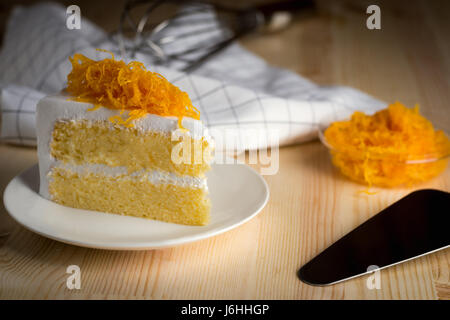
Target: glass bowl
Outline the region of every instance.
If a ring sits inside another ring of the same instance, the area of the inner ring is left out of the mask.
[[[325,132],[328,126],[321,126],[318,131],[319,138],[322,143],[329,151],[333,165],[339,169],[342,174],[354,181],[371,186],[388,187],[392,187],[409,186],[432,179],[440,174],[446,169],[450,155],[448,151],[444,154],[435,154],[413,155],[391,153],[387,154],[379,153],[355,147],[349,147],[338,149],[333,147],[327,140],[325,136]]]

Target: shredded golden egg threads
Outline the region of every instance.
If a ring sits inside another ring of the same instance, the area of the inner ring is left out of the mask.
[[[89,110],[94,110],[102,106],[113,109],[120,109],[122,115],[125,110],[129,110],[128,115],[125,119],[118,115],[110,118],[111,122],[131,127],[133,126],[132,121],[142,117],[149,113],[164,116],[173,116],[178,117],[178,125],[182,128],[181,121],[184,116],[200,120],[200,112],[192,104],[188,94],[172,84],[161,75],[147,70],[142,63],[134,61],[127,64],[123,61],[114,60],[114,55],[110,53],[112,57],[97,62],[77,52],[73,57],[69,58],[72,65],[72,71],[67,75],[68,82],[67,91],[73,96],[75,101],[93,103],[95,107]]]
[[[373,186],[392,187],[404,185],[410,186],[417,183],[428,180],[436,176],[446,168],[450,151],[450,140],[442,130],[435,130],[431,122],[421,115],[417,106],[412,110],[397,102],[371,116],[365,114],[361,112],[355,112],[350,120],[334,122],[324,133],[325,138],[331,149],[333,164],[340,169],[342,173],[353,180]]]

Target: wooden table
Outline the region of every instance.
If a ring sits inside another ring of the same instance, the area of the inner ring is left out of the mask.
[[[10,229],[11,233],[0,238],[0,298],[34,298],[207,299],[450,299],[450,251],[446,250],[381,271],[381,290],[369,290],[366,286],[366,276],[328,287],[313,287],[300,282],[295,275],[298,268],[329,245],[385,207],[417,188],[436,188],[450,192],[450,167],[436,179],[411,189],[378,190],[377,194],[370,196],[358,193],[363,187],[347,180],[332,167],[326,150],[318,141],[280,149],[280,168],[278,174],[265,177],[271,189],[271,199],[261,214],[243,226],[219,236],[188,245],[162,250],[127,252],[88,249],[64,244],[44,238],[26,230],[7,218],[4,206],[0,208],[0,229]],[[387,101],[398,100],[410,106],[419,103],[424,114],[441,128],[450,129],[449,103],[450,99],[449,82],[450,78],[449,3],[444,1],[421,2],[397,1],[393,4],[382,2],[382,30],[370,31],[365,27],[367,2],[355,1],[330,2],[319,2],[319,14],[308,18],[299,17],[291,27],[280,34],[243,40],[243,45],[278,66],[289,68],[321,84],[337,84],[353,86]],[[0,191],[17,173],[37,162],[35,149],[0,145]],[[66,289],[66,267],[73,264],[80,266],[82,274],[81,290]]]

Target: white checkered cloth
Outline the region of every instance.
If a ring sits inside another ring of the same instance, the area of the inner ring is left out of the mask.
[[[133,59],[141,61],[151,70],[161,73],[170,81],[188,93],[193,103],[201,111],[201,118],[215,138],[226,133],[228,139],[236,139],[229,144],[241,149],[255,149],[277,144],[283,145],[310,140],[317,136],[317,127],[333,121],[346,118],[356,110],[371,113],[386,106],[386,104],[352,88],[337,86],[319,86],[291,72],[270,66],[261,59],[234,43],[190,74],[180,72],[175,69],[181,67],[173,65],[169,68],[156,65],[149,55],[138,51]],[[109,55],[94,49],[101,48],[118,53],[117,42],[110,36],[82,17],[80,30],[69,30],[66,26],[66,8],[53,4],[40,4],[28,8],[16,7],[10,17],[0,56],[1,121],[0,140],[21,145],[36,145],[35,122],[36,103],[45,95],[58,92],[66,86],[66,77],[72,68],[67,57],[79,52],[91,58],[100,59]],[[255,130],[260,134],[252,135]]]

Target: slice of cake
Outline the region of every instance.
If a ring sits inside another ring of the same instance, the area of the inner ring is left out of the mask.
[[[189,225],[205,225],[209,220],[210,204],[205,173],[210,167],[212,143],[206,129],[202,124],[199,113],[192,105],[187,95],[158,74],[148,71],[138,62],[124,63],[113,58],[95,61],[77,53],[71,60],[73,68],[68,77],[68,86],[64,93],[43,98],[37,106],[37,127],[40,180],[40,194],[46,198],[63,205],[78,208],[133,216]]]

